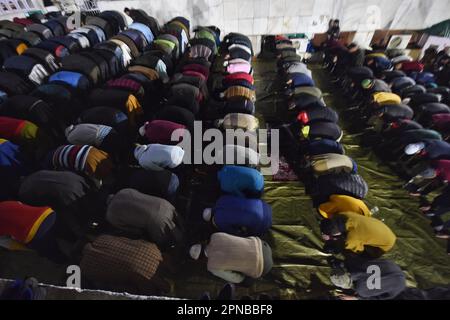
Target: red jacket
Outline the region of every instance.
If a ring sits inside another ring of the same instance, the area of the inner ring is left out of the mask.
[[[20,134],[23,127],[25,126],[26,122],[25,120],[21,120],[7,117],[0,117],[0,138],[7,139],[5,140],[15,141],[20,138]]]
[[[171,138],[174,131],[178,129],[186,129],[186,126],[174,122],[163,120],[154,120],[145,124],[145,135],[151,144],[155,144],[176,145],[182,140],[182,136],[178,141],[172,141]]]
[[[0,202],[0,236],[9,236],[19,242],[26,244],[32,241],[37,231],[42,223],[53,211],[50,207],[32,207],[17,201],[6,201],[4,202]]]
[[[209,76],[209,70],[207,67],[197,64],[188,64],[183,67],[182,71],[192,71],[197,72],[203,74],[205,78],[208,78]]]
[[[254,80],[253,76],[247,73],[235,73],[226,76],[223,81],[225,83],[231,83],[234,81],[244,80],[252,84],[252,85],[254,84]]]
[[[424,65],[421,63],[417,61],[413,61],[409,62],[403,62],[402,65],[401,70],[405,72],[422,72],[424,69]]]

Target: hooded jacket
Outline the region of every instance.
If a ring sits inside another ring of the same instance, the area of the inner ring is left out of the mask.
[[[341,212],[337,214],[345,217],[346,221],[345,225],[346,229],[346,239],[345,248],[358,254],[363,252],[365,250],[365,246],[375,247],[380,249],[384,252],[390,251],[396,243],[396,237],[389,227],[379,220],[371,217],[363,216],[357,213],[351,212]]]
[[[208,46],[199,44],[196,44],[190,47],[189,56],[193,58],[203,58],[209,60],[212,55],[212,51]]]
[[[101,235],[92,242],[86,245],[83,250],[80,266],[83,271],[83,276],[88,280],[101,284],[102,286],[118,292],[129,292],[139,294],[160,294],[161,286],[157,274],[159,267],[163,260],[161,252],[155,244],[141,240],[135,240],[107,235]]]
[[[168,170],[162,170],[158,171],[154,170],[147,170],[140,168],[131,170],[131,172],[125,171],[122,176],[121,184],[122,188],[130,188],[145,194],[157,197],[161,197],[169,200],[177,191],[179,186],[179,180],[177,176]]]
[[[114,129],[111,127],[102,125],[90,124],[80,124],[78,125],[72,125],[67,128],[65,132],[67,140],[70,144],[79,145],[90,145],[101,149],[102,144],[104,140],[110,133]]]
[[[182,141],[182,135],[177,141],[173,141],[172,138],[173,133],[177,130],[182,130],[186,129],[186,126],[174,122],[163,120],[153,120],[155,121],[148,122],[142,127],[140,131],[141,135],[145,136],[151,144],[156,144],[175,145]]]
[[[290,81],[291,80],[292,80],[291,85],[292,88],[301,87],[315,87],[315,83],[311,77],[306,74],[298,73],[291,73]]]
[[[272,211],[270,205],[259,199],[247,199],[230,195],[224,195],[216,203],[213,209],[213,222],[220,232],[224,232],[233,235],[246,237],[251,236],[262,236],[269,231],[272,224]]]
[[[170,246],[181,240],[182,236],[182,228],[176,209],[167,200],[144,194],[132,189],[125,189],[112,196],[109,201],[106,216],[107,221],[117,228],[135,236],[144,236],[149,240],[160,246]]]
[[[36,148],[39,144],[40,140],[43,137],[38,133],[39,129],[36,125],[28,121],[6,117],[0,117],[0,138],[6,139],[11,141],[19,145],[32,145]]]
[[[7,195],[11,198],[10,196],[16,196],[12,190],[12,186],[19,181],[19,177],[27,175],[31,172],[25,161],[26,159],[19,146],[12,143],[12,142],[2,139],[0,139],[0,173],[3,181],[0,187],[1,197]]]
[[[326,139],[319,139],[321,140],[311,141],[309,142],[306,147],[305,153],[309,155],[309,156],[313,156],[325,154],[329,153],[340,154],[344,154],[344,151],[342,145],[334,140]]]
[[[340,128],[337,124],[330,122],[317,121],[301,128],[299,133],[301,138],[309,140],[322,139],[324,138],[338,141],[342,138],[343,134],[342,130]]]
[[[409,87],[416,85],[416,81],[413,79],[409,77],[398,77],[400,78],[395,78],[391,83],[391,85],[392,91],[397,92],[397,93]]]
[[[414,116],[414,112],[409,106],[401,104],[388,104],[374,111],[373,115],[381,117],[386,123],[396,121],[400,119],[404,119],[411,120]]]
[[[251,74],[253,70],[251,64],[248,62],[244,60],[241,62],[229,63],[226,67],[226,72],[229,74],[240,73],[244,73]]]
[[[367,206],[363,201],[349,196],[341,195],[331,195],[328,202],[321,204],[318,210],[321,215],[326,219],[332,219],[334,215],[343,212],[352,212],[368,217],[372,216],[371,212]]]
[[[222,191],[231,194],[235,196],[246,197],[260,197],[264,189],[264,178],[260,172],[256,169],[238,166],[230,166],[226,165],[218,173],[218,178]]]
[[[353,159],[347,156],[338,154],[323,154],[311,157],[311,167],[315,175],[323,175],[341,173],[357,173],[357,166]]]
[[[134,151],[134,155],[140,166],[145,169],[156,170],[161,170],[165,168],[175,168],[182,164],[183,159],[184,155],[184,151],[181,147],[175,146],[170,146],[158,144],[152,144],[150,145],[145,145],[136,147]]]
[[[209,243],[205,250],[208,259],[207,270],[213,273],[222,270],[237,272],[255,279],[260,278],[263,274],[264,269],[263,244],[261,240],[256,237],[242,238],[226,234],[227,233],[216,233],[212,235]]]
[[[141,99],[145,96],[145,91],[142,85],[138,82],[132,79],[124,78],[126,77],[122,77],[117,79],[111,80],[107,82],[107,87],[111,89],[118,89],[130,92],[132,94]]]
[[[127,47],[129,48],[132,58],[137,58],[140,54],[140,52],[134,41],[125,35],[119,34],[111,38],[111,40],[115,39],[120,41],[126,44]]]
[[[143,52],[147,46],[148,44],[146,39],[143,34],[139,31],[134,29],[128,29],[121,32],[120,35],[126,36],[127,37],[134,42],[135,45],[139,51],[139,52]]]
[[[72,87],[73,88],[81,90],[86,91],[91,87],[91,83],[89,79],[84,75],[80,73],[76,72],[66,71],[60,71],[56,73],[55,73],[49,77],[48,82],[51,83],[63,83],[68,85]]]
[[[308,108],[305,110],[299,113],[299,114],[296,119],[304,125],[317,121],[324,121],[336,123],[339,121],[339,117],[337,113],[333,109],[326,107],[320,108],[316,108],[312,107],[314,108]]]
[[[320,176],[317,180],[318,190],[318,194],[324,197],[328,197],[334,194],[339,194],[346,195],[360,199],[364,199],[368,192],[368,186],[364,179],[359,175],[355,174],[341,173],[342,174]]]
[[[381,106],[389,104],[397,104],[397,105],[402,103],[401,97],[392,93],[381,92],[373,94],[373,101],[377,106]]]
[[[66,208],[79,199],[83,198],[90,191],[90,187],[84,177],[68,171],[49,171],[43,170],[34,173],[26,177],[21,183],[19,191],[19,200],[26,204],[34,206],[49,206],[56,209],[61,208]]]
[[[424,86],[420,85],[416,85],[409,87],[402,90],[401,91],[400,93],[403,99],[408,98],[410,98],[417,94],[421,94],[426,93],[427,90]]]
[[[17,201],[6,201],[4,202],[0,202],[0,236],[8,236],[17,241],[23,244],[27,244],[33,241],[41,225],[50,215],[54,214],[54,211],[48,207],[32,207]]]
[[[148,44],[152,43],[154,39],[154,35],[151,29],[146,25],[142,23],[136,22],[135,22],[128,26],[130,27],[127,28],[137,30],[141,32],[145,38]]]
[[[86,174],[88,176],[102,179],[106,177],[111,173],[113,166],[111,159],[107,153],[90,146],[84,145],[85,146],[66,145],[58,148],[54,151],[51,158],[52,164],[55,169],[66,169]]]
[[[391,261],[380,259],[363,259],[356,257],[345,261],[345,265],[348,271],[350,272],[353,283],[353,288],[360,299],[366,300],[390,300],[394,299],[406,289],[406,277],[400,267]],[[373,273],[368,273],[368,271],[371,266],[377,266],[380,270],[380,283],[381,285],[379,289],[375,288],[369,289],[367,285],[368,282]]]

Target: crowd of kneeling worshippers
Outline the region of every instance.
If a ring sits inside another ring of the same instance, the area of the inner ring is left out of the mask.
[[[194,166],[184,163],[185,151],[179,144],[194,128],[194,122],[207,118],[204,125],[221,129],[238,129],[243,136],[258,129],[254,103],[256,98],[251,61],[254,54],[251,40],[242,34],[230,33],[222,39],[220,30],[214,26],[196,27],[191,39],[191,23],[183,17],[176,17],[162,26],[142,10],[125,9],[133,22],[129,26],[121,12],[105,11],[96,16],[83,16],[83,25],[73,30],[68,29],[67,17],[53,14],[46,17],[0,21],[0,47],[2,70],[0,74],[0,178],[0,227],[1,245],[9,250],[33,250],[57,263],[80,265],[84,287],[150,295],[170,293],[170,285],[165,276],[169,271],[164,256],[167,250],[178,246],[194,259],[205,258],[207,270],[230,283],[239,283],[266,275],[273,265],[271,248],[262,238],[272,226],[271,207],[261,200],[265,180],[258,169],[259,159],[257,143],[228,144],[221,150],[223,158],[231,161],[217,168],[217,180],[223,193],[212,208],[204,210],[202,217],[216,229],[203,245],[190,246],[185,237],[184,218],[174,206],[177,192],[186,181],[185,173],[194,171]],[[215,100],[213,113],[206,109],[208,100]]]
[[[448,288],[436,288],[426,291],[406,287],[405,275],[397,264],[382,257],[396,245],[396,235],[383,221],[377,219],[378,207],[368,208],[364,200],[368,192],[368,185],[358,173],[358,167],[354,160],[347,156],[340,142],[343,137],[343,132],[338,124],[339,116],[336,111],[326,105],[322,91],[316,87],[311,73],[288,37],[279,35],[271,38],[272,44],[265,47],[273,48],[277,59],[278,74],[283,84],[281,90],[291,123],[281,125],[283,149],[297,168],[303,168],[300,176],[318,211],[323,218],[319,224],[325,244],[324,251],[333,255],[328,261],[332,268],[331,281],[338,287],[343,289],[342,299],[390,299],[399,298],[416,299],[448,298]],[[395,162],[400,174],[408,178],[405,188],[414,197],[421,197],[421,210],[430,220],[438,238],[449,239],[450,221],[442,218],[450,210],[448,182],[450,176],[449,109],[450,95],[449,83],[441,82],[429,69],[443,71],[450,60],[450,56],[439,54],[432,64],[427,66],[409,57],[402,51],[377,50],[366,52],[353,43],[347,46],[331,38],[322,47],[325,66],[333,77],[333,81],[354,105],[340,115],[357,129],[364,132],[363,143],[374,147],[383,160]],[[381,272],[381,287],[373,289],[367,284],[371,266],[377,266]],[[426,196],[436,190],[438,195],[431,202]],[[344,259],[337,258],[336,254],[343,254]]]
[[[190,22],[182,17],[176,17],[162,26],[142,10],[125,9],[134,22],[129,26],[120,12],[112,11],[84,17],[82,26],[71,30],[66,17],[55,14],[0,22],[0,178],[0,244],[10,250],[32,250],[60,264],[76,264],[81,267],[84,287],[149,295],[170,293],[170,285],[165,279],[171,271],[169,251],[175,247],[196,260],[204,261],[209,273],[228,282],[218,297],[224,299],[234,298],[234,284],[247,284],[268,274],[273,267],[272,250],[264,239],[272,224],[271,207],[261,199],[265,181],[259,170],[258,144],[249,140],[260,124],[254,114],[256,96],[251,62],[254,54],[252,43],[244,34],[230,33],[222,39],[220,30],[214,26],[196,27],[192,38]],[[276,37],[279,71],[286,79],[289,110],[296,112],[294,122],[283,127],[285,133],[297,142],[306,163],[310,164],[312,174],[304,180],[322,217],[321,228],[327,253],[345,253],[344,262],[331,257],[332,282],[353,297],[364,299],[391,299],[405,292],[405,276],[396,264],[380,258],[394,246],[396,238],[388,226],[374,217],[363,201],[368,189],[353,160],[345,156],[339,141],[342,136],[336,112],[325,106],[320,89],[316,88],[308,70],[285,37]],[[449,97],[446,88],[431,85],[430,75],[416,71],[408,57],[397,57],[396,65],[408,72],[377,70],[382,53],[369,54],[363,63],[370,67],[358,66],[354,69],[341,66],[333,47],[326,49],[328,64],[337,77],[344,77],[355,99],[367,99],[358,109],[360,117],[376,118],[381,135],[402,132],[400,140],[389,140],[393,150],[415,157],[404,159],[405,168],[417,173],[407,187],[413,195],[424,195],[445,181],[445,154],[433,154],[433,143],[444,143],[447,107],[440,102]],[[203,121],[205,127],[240,130],[247,140],[224,145],[222,156],[227,160],[245,159],[244,164],[232,162],[217,167],[217,181],[223,193],[213,207],[197,213],[216,230],[201,244],[192,244],[186,239],[185,218],[176,207],[177,192],[189,179],[189,173],[202,170],[185,162],[187,152],[178,144],[187,138],[174,132],[193,133],[195,120]],[[445,224],[438,219],[446,210],[446,191],[432,203],[424,202],[423,211],[433,219],[438,235],[445,236]],[[367,288],[367,267],[378,265],[382,273],[381,288]],[[382,76],[393,85],[376,90],[383,82],[375,77]],[[413,163],[427,163],[426,170],[414,171]],[[428,297],[432,293],[417,291],[415,296]],[[24,281],[12,287],[12,291],[30,282]],[[409,107],[402,104],[402,98],[410,98]],[[416,122],[411,108],[416,109]]]

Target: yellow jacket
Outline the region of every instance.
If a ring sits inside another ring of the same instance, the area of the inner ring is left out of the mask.
[[[319,207],[318,211],[325,219],[332,219],[333,215],[341,212],[353,212],[370,218],[372,214],[366,204],[362,201],[358,199],[349,196],[341,195],[331,195],[328,202],[324,203]]]
[[[380,93],[375,93],[373,96],[373,101],[379,105],[382,106],[382,105],[393,104],[401,104],[402,100],[401,97],[393,93],[383,92],[378,92]]]
[[[388,57],[383,53],[372,53],[370,54],[369,54],[365,57],[368,58],[373,58],[377,57],[386,58]]]
[[[381,221],[375,218],[363,216],[357,213],[351,212],[342,212],[338,214],[347,217],[346,225],[347,235],[345,246],[346,249],[356,253],[364,252],[365,246],[369,246],[379,248],[385,252],[391,251],[396,241],[396,237],[392,230]]]

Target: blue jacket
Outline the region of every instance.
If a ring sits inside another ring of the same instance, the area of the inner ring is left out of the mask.
[[[30,172],[25,166],[22,154],[19,147],[11,142],[6,140],[0,139],[0,178],[2,182],[0,184],[0,200],[11,199],[13,192],[12,187],[17,181],[18,183],[20,177],[28,175]]]
[[[239,166],[224,166],[218,173],[218,179],[220,183],[222,191],[237,196],[245,197],[248,196],[259,196],[262,194],[264,187],[264,179],[262,175],[258,170],[251,168]]]
[[[263,236],[270,228],[272,224],[272,211],[270,205],[259,199],[247,199],[229,195],[225,195],[220,198],[213,209],[214,221],[217,228],[221,231],[233,235],[245,237],[254,236]]]
[[[398,92],[411,86],[416,85],[416,83],[414,79],[410,77],[401,77],[394,79],[391,84],[393,92]]]
[[[68,71],[60,71],[51,75],[48,82],[50,83],[55,82],[62,82],[67,84],[74,88],[84,90],[88,90],[90,86],[90,82],[89,82],[88,78],[80,73]]]
[[[15,168],[22,173],[24,173],[27,171],[23,167],[22,162],[20,159],[20,150],[18,145],[16,145],[9,141],[0,138],[0,168]]]
[[[381,57],[376,57],[374,58],[375,64],[375,66],[377,70],[382,71],[391,69],[393,65],[392,66],[392,62],[389,59]]]
[[[295,76],[293,74],[292,78],[292,82],[291,86],[294,88],[299,87],[306,87],[304,86],[314,87],[315,85],[315,83],[313,79],[307,75],[305,74],[300,73],[296,73]]]
[[[127,28],[140,31],[146,39],[148,43],[149,44],[151,44],[153,42],[154,38],[154,36],[150,28],[142,23],[134,22]]]
[[[418,72],[410,74],[412,75],[410,76],[415,79],[418,84],[426,85],[430,83],[434,83],[436,80],[434,74],[429,72],[423,72],[419,73]]]

